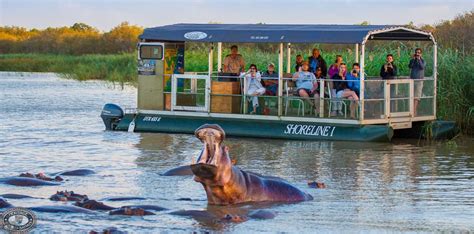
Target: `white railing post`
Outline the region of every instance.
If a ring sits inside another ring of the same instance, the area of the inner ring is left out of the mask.
[[[208,57],[208,70],[209,76],[212,76],[213,68],[213,43],[210,44],[210,45]]]
[[[436,104],[437,100],[437,44],[434,40],[433,42],[433,74],[434,82],[433,86],[434,90],[433,111],[433,114],[435,118],[437,114]],[[422,82],[424,82],[423,80]]]
[[[278,89],[278,116],[281,116],[282,114],[282,104],[283,86],[283,47],[283,43],[280,43],[279,46],[279,52],[278,71],[279,78]]]
[[[291,43],[288,43],[287,46],[287,60],[286,73],[290,73],[291,71]]]
[[[364,109],[365,103],[364,99],[365,87],[365,41],[361,46],[360,65],[360,84],[359,111],[359,120],[362,121],[364,120]]]
[[[359,45],[357,42],[355,45],[355,62],[359,63]]]

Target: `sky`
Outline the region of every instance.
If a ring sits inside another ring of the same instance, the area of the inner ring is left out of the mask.
[[[405,24],[412,22],[416,25],[439,23],[443,20],[453,19],[455,16],[474,9],[474,0],[393,0],[389,1],[379,0],[306,0],[201,0],[107,0],[0,0],[0,26],[17,26],[42,29],[49,27],[70,26],[77,22],[85,23],[104,31],[107,31],[124,21],[145,27],[151,27],[177,23],[207,23],[211,22],[228,23],[257,23],[316,24],[357,24],[367,20],[370,24]]]

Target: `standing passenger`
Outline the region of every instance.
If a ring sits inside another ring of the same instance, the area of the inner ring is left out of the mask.
[[[336,55],[336,59],[334,63],[335,64],[332,64],[329,68],[329,72],[328,70],[329,77],[332,77],[339,72],[339,67],[342,62],[343,64],[343,60],[342,55]]]
[[[244,59],[242,55],[238,54],[238,48],[236,45],[232,45],[231,48],[231,54],[230,54],[225,57],[223,65],[224,65],[224,72],[227,73],[233,73],[238,75],[240,72],[244,72],[245,70],[245,63]]]
[[[380,76],[384,79],[395,79],[397,75],[397,68],[395,64],[394,63],[393,55],[391,54],[387,54],[386,59],[386,63],[383,65],[382,66],[380,72]]]
[[[304,61],[302,55],[298,54],[296,57],[296,61],[295,70],[296,72],[300,70],[299,69],[302,65]]]
[[[409,67],[411,69],[410,76],[411,79],[415,79],[414,84],[414,116],[416,116],[418,104],[422,95],[423,83],[424,81],[421,80],[417,81],[417,79],[423,79],[424,77],[424,70],[426,65],[425,62],[422,57],[422,52],[421,48],[416,48],[412,59],[410,60]]]
[[[316,48],[315,47],[312,51],[312,56],[308,57],[309,67],[310,65],[310,71],[314,73],[318,67],[321,67],[322,73],[322,74],[325,78],[327,75],[327,66],[326,62],[320,54],[320,50]]]

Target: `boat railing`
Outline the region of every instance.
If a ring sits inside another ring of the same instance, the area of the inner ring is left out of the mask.
[[[272,95],[268,92],[257,96],[244,93],[246,80],[240,76],[229,76],[216,73],[203,73],[176,74],[171,78],[175,92],[165,92],[167,103],[167,110],[178,111],[188,111],[240,115],[255,115],[266,116],[353,120],[365,124],[387,123],[395,119],[410,118],[410,121],[433,119],[435,115],[435,106],[434,78],[429,78],[414,80],[407,77],[399,77],[393,80],[384,80],[379,78],[367,77],[364,82],[364,97],[360,98],[360,91],[356,91],[356,98],[349,94],[342,95],[335,90],[334,82],[346,83],[347,87],[349,82],[361,84],[358,81],[348,80],[317,79],[315,86],[318,97],[312,98],[298,96],[294,79],[287,73],[284,78],[272,77],[260,77],[263,82],[274,80],[283,80],[281,95]],[[254,103],[258,103],[257,111],[252,108]],[[414,107],[414,101],[418,102],[416,111]]]

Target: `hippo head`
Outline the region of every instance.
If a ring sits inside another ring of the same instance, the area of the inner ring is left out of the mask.
[[[219,125],[213,124],[205,124],[195,130],[195,136],[204,144],[203,149],[198,159],[196,164],[191,165],[191,169],[194,175],[195,175],[194,180],[208,185],[224,185],[230,178],[231,174],[230,172],[232,165],[228,152],[228,148],[222,144],[225,137],[225,132]]]

